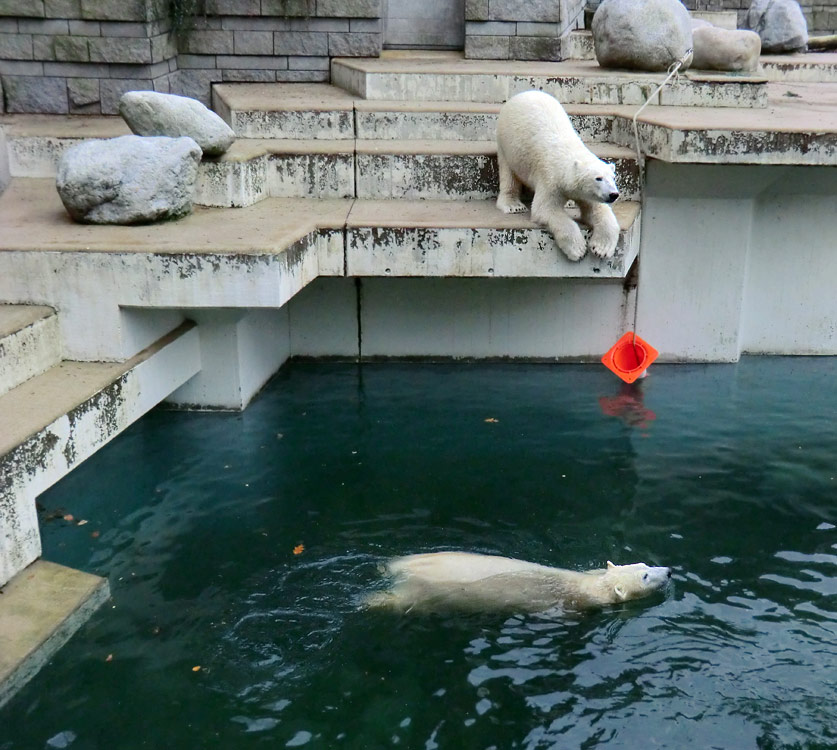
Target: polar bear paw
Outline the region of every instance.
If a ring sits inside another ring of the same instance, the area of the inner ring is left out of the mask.
[[[594,225],[591,234],[589,244],[591,252],[595,255],[602,258],[610,258],[614,255],[619,238],[620,229],[617,221],[609,216],[605,216],[606,220]]]
[[[593,233],[590,239],[589,248],[591,253],[601,258],[610,258],[614,255],[618,241],[618,235],[615,237],[608,236],[603,233]]]
[[[503,196],[499,196],[496,204],[498,209],[507,214],[512,214],[523,213],[528,210],[525,204],[524,204],[518,199],[514,199]]]
[[[576,227],[576,232],[568,232],[558,240],[559,247],[564,253],[570,261],[576,262],[582,259],[586,253],[587,249],[584,238],[580,230]]]

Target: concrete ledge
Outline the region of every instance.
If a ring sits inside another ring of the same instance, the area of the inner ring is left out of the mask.
[[[772,82],[797,83],[809,83],[813,82],[832,83],[837,83],[837,52],[808,52],[788,55],[762,55],[760,61],[762,74]]]
[[[641,73],[601,69],[595,61],[575,61],[559,63],[450,59],[356,59],[341,58],[332,60],[332,81],[357,96],[370,100],[397,100],[502,102],[517,93],[531,89],[540,89],[552,94],[565,104],[615,104],[641,105],[664,78],[663,74]],[[668,106],[761,108],[767,105],[766,78],[726,74],[706,74],[686,72],[678,81],[665,89],[655,103]]]
[[[20,572],[4,587],[0,601],[0,707],[10,700],[50,659],[109,597],[109,587],[107,579],[40,560]]]
[[[328,84],[216,84],[213,88],[213,108],[233,129],[240,138],[321,138],[333,140],[354,138],[353,97],[345,91]]]
[[[347,141],[242,140],[220,159],[202,161],[194,203],[206,206],[229,207],[249,206],[269,197],[422,199],[481,200],[497,196],[498,186],[495,141],[387,140],[351,141],[354,151],[346,150]],[[639,200],[641,192],[641,179],[634,152],[623,147],[601,143],[592,145],[593,152],[616,166],[617,184],[626,200]]]
[[[362,199],[418,199],[483,200],[496,197],[499,189],[495,142],[359,140],[356,147],[357,176],[356,195]],[[634,153],[629,149],[611,144],[597,143],[590,146],[596,155],[615,166],[617,183],[625,200],[639,200],[641,196],[641,177]]]
[[[61,350],[58,320],[52,308],[43,306],[17,305],[0,305],[0,396],[32,377],[45,371],[59,362],[61,358]]]
[[[588,254],[579,262],[572,262],[558,249],[552,236],[532,223],[527,214],[507,215],[497,210],[493,201],[474,201],[466,203],[423,201],[399,203],[395,212],[392,201],[359,201],[355,204],[349,216],[347,233],[346,266],[348,276],[500,278],[624,278],[638,253],[639,245],[640,208],[638,203],[620,202],[613,206],[622,231],[615,255],[612,259],[601,259]],[[585,236],[589,236],[589,229],[582,227]]]

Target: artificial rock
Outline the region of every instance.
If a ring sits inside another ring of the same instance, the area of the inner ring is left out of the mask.
[[[730,30],[710,26],[693,29],[693,55],[692,68],[708,70],[739,72],[754,72],[758,68],[761,45],[760,37],[754,31],[740,30]]]
[[[595,13],[592,24],[592,31],[596,59],[602,67],[652,71],[665,71],[678,60],[685,59],[683,69],[687,68],[691,58],[686,56],[692,45],[692,25],[688,10],[679,0],[604,0]]]
[[[746,17],[746,26],[757,33],[761,39],[761,49],[763,53],[785,53],[805,50],[808,42],[807,24],[799,4],[794,0],[753,0]]]
[[[131,91],[122,95],[119,104],[119,113],[134,133],[141,136],[190,137],[200,146],[204,154],[211,156],[223,154],[235,140],[235,133],[219,116],[197,100],[187,97],[148,91]]]
[[[71,217],[78,222],[105,224],[137,224],[181,217],[190,212],[202,149],[190,138],[144,137],[129,135],[106,140],[87,140],[68,149],[59,161],[56,183],[61,200]]]

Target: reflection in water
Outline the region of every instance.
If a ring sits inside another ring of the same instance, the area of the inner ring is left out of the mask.
[[[613,378],[596,366],[400,366],[293,365],[242,415],[155,412],[41,498],[45,517],[58,507],[89,522],[81,527],[58,519],[44,524],[45,555],[50,559],[110,575],[114,599],[0,715],[0,750],[65,745],[72,748],[140,747],[481,748],[832,748],[837,742],[837,520],[834,515],[837,393],[831,387],[837,366],[833,361],[758,359],[727,367],[655,366],[653,377],[606,400],[598,398]],[[542,615],[401,616],[358,608],[365,593],[383,584],[377,566],[392,555],[446,549],[502,554],[581,570],[607,561],[674,565],[674,584],[665,594],[589,614],[559,618]],[[655,413],[661,416],[639,441],[628,427],[647,428]]]
[[[622,421],[626,426],[644,429],[648,428],[648,422],[656,419],[656,414],[644,406],[644,396],[641,381],[631,383],[622,383],[618,395],[614,396],[603,396],[599,398],[600,409],[605,416],[614,417]]]

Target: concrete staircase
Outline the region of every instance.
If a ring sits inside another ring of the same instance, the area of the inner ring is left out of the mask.
[[[34,498],[200,370],[200,359],[193,325],[180,328],[125,362],[74,362],[62,360],[58,318],[53,309],[39,306],[0,305],[0,498],[0,586],[41,554]]]
[[[107,579],[40,560],[41,548],[35,498],[200,370],[200,360],[195,326],[186,324],[124,363],[72,362],[62,360],[58,316],[51,307],[0,304],[0,522],[0,707],[22,686],[109,596]]]

